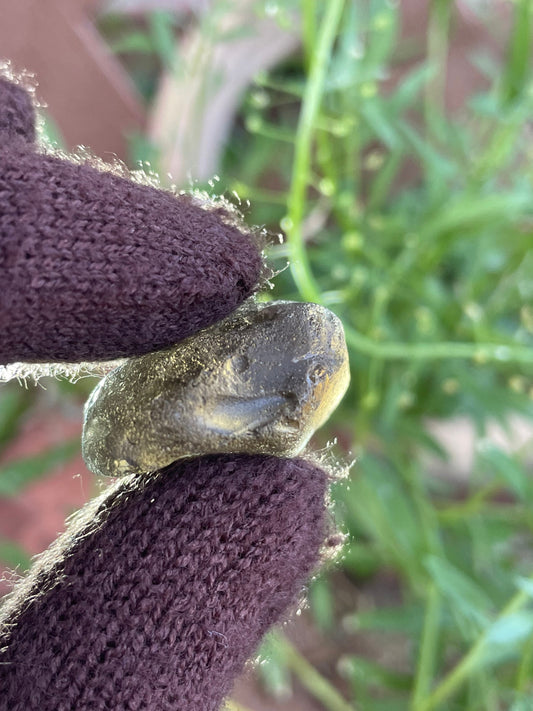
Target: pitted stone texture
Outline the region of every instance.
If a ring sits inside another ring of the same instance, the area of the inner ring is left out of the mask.
[[[346,391],[349,379],[348,359],[342,324],[334,314],[319,305],[291,302],[272,302],[265,304],[251,304],[226,320],[188,339],[172,349],[132,359],[114,370],[99,383],[86,405],[82,449],[86,463],[92,471],[105,475],[121,475],[132,472],[140,473],[158,469],[182,457],[208,453],[229,452],[263,453],[292,457],[301,451],[315,430],[327,419]]]

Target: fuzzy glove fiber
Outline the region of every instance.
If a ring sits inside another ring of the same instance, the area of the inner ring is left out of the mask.
[[[36,563],[0,609],[0,711],[217,711],[264,633],[296,599],[316,561],[324,534],[326,474],[310,462],[257,455],[210,455],[177,462],[154,474],[125,478],[83,509],[66,532]],[[0,363],[94,360],[139,354],[167,346],[224,317],[254,291],[262,261],[253,236],[235,227],[223,211],[208,211],[187,196],[178,196],[37,151],[32,101],[22,88],[0,79]]]

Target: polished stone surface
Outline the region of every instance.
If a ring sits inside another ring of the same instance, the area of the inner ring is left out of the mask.
[[[315,430],[324,423],[344,395],[349,381],[348,356],[341,322],[333,313],[315,304],[279,301],[261,304],[250,303],[223,321],[190,337],[171,349],[131,359],[108,374],[93,391],[86,405],[82,449],[87,466],[96,473],[115,476],[133,472],[139,473],[159,469],[182,457],[210,453],[232,452],[265,453],[281,456],[294,456],[302,450]]]

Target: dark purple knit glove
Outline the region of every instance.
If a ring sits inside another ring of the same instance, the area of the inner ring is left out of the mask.
[[[148,352],[170,345],[231,313],[256,287],[262,263],[255,238],[237,228],[224,210],[207,209],[189,195],[176,195],[99,171],[87,164],[78,164],[38,152],[34,144],[33,104],[24,90],[0,78],[0,351],[0,362],[102,360]]]
[[[212,455],[180,461],[152,475],[127,477],[81,511],[68,530],[37,563],[0,610],[0,711],[216,711],[268,627],[293,603],[316,562],[324,535],[326,474],[309,462],[258,455]],[[187,196],[178,197],[36,152],[33,146],[33,109],[23,90],[0,80],[0,361],[94,360],[151,351],[174,342],[229,314],[255,287],[262,263],[253,239],[228,223],[224,214],[204,210]]]
[[[7,618],[0,643],[8,646],[0,655],[0,709],[9,711],[217,711],[263,634],[292,603],[313,566],[324,534],[325,473],[308,462],[257,455],[213,455],[176,463],[150,478],[121,483],[101,500],[93,502],[83,513],[84,521],[57,541],[4,612]]]

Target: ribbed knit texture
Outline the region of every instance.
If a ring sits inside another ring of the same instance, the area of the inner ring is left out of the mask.
[[[324,534],[326,474],[309,462],[256,455],[211,455],[178,462],[155,474],[122,480],[79,513],[66,532],[36,564],[0,610],[0,711],[217,711],[266,630],[294,602],[316,561]],[[111,174],[34,151],[34,109],[25,91],[0,79],[0,361],[98,360],[143,353],[167,346],[226,316],[254,290],[261,268],[261,256],[252,236],[233,226],[221,210],[205,210],[189,196],[176,196]]]
[[[31,138],[32,108],[28,95],[19,87],[0,80],[0,364],[16,361],[44,362],[52,360],[75,361],[109,359],[152,351],[172,344],[231,313],[254,290],[261,270],[261,257],[254,237],[235,227],[221,208],[207,210],[188,195],[179,196],[93,168],[36,152],[23,136]]]
[[[232,681],[256,647],[262,635],[295,599],[316,561],[324,532],[324,498],[327,475],[309,462],[245,455],[214,455],[176,463],[157,474],[145,487],[123,483],[99,505],[98,528],[92,535],[68,540],[64,558],[34,574],[34,594],[56,580],[54,587],[27,604],[14,629],[5,628],[0,646],[8,645],[0,655],[0,711],[216,711],[231,689]]]

